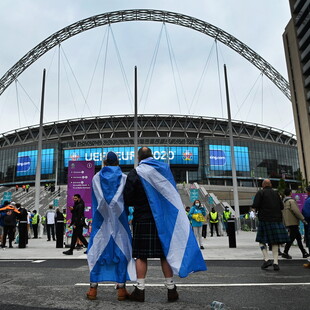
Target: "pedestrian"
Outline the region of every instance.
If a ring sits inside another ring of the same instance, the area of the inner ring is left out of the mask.
[[[310,186],[307,186],[306,189],[308,197],[307,198],[304,203],[302,211],[302,215],[303,215],[307,224],[304,225],[305,235],[305,241],[310,253],[310,231],[309,227],[310,223]],[[308,263],[304,264],[303,266],[306,268],[310,268],[310,259],[308,259]]]
[[[285,198],[284,199],[284,206],[283,213],[284,223],[288,230],[290,238],[290,242],[286,243],[282,257],[288,259],[292,259],[288,252],[295,239],[297,240],[297,243],[300,250],[302,252],[303,258],[309,257],[309,255],[304,248],[302,241],[301,235],[299,231],[299,221],[302,221],[303,223],[307,223],[304,217],[300,211],[296,202],[291,196],[292,190],[287,187],[284,191]]]
[[[54,242],[55,240],[56,242],[55,235],[55,212],[53,209],[53,204],[49,204],[49,208],[45,215],[46,221],[47,239],[47,241],[51,241],[51,236]]]
[[[269,266],[273,266],[274,271],[279,271],[278,256],[279,244],[289,242],[288,234],[284,225],[282,217],[283,203],[279,194],[272,189],[272,185],[270,179],[265,179],[262,184],[262,189],[257,192],[254,198],[253,207],[258,213],[258,217],[259,223],[256,238],[256,242],[259,242],[260,248],[262,252],[264,261],[260,269],[266,270]],[[267,248],[268,243],[272,245],[273,263],[269,258]]]
[[[5,214],[3,218],[4,229],[3,234],[2,244],[2,248],[6,248],[6,239],[8,235],[9,241],[9,248],[13,248],[12,244],[15,238],[16,224],[16,215],[21,213],[16,209],[16,207],[11,205],[7,205],[6,207],[0,209],[1,211],[5,211]]]
[[[85,220],[84,213],[85,206],[84,202],[79,194],[75,194],[73,197],[74,202],[73,206],[68,208],[71,210],[72,216],[71,222],[69,226],[73,227],[70,249],[66,251],[63,252],[63,254],[68,255],[72,255],[78,238],[81,240],[85,247],[89,246],[87,241],[83,235],[83,228],[85,224]]]
[[[231,217],[232,214],[231,211],[230,211],[228,206],[225,206],[225,208],[223,212],[223,222],[224,228],[226,232],[226,233],[228,237],[228,221]]]
[[[214,229],[214,227],[217,235],[218,236],[220,236],[218,228],[219,218],[218,212],[216,212],[214,207],[213,206],[208,216],[208,219],[210,223],[210,229],[211,237],[213,237],[213,233]]]
[[[87,298],[91,300],[96,299],[97,293],[98,282],[107,281],[116,282],[117,294],[117,300],[122,301],[129,297],[125,284],[127,280],[131,281],[136,280],[136,275],[135,264],[132,255],[132,239],[128,221],[128,214],[124,209],[123,191],[126,180],[126,175],[122,173],[117,155],[113,152],[108,152],[104,162],[104,166],[94,177],[92,183],[93,200],[92,205],[93,220],[89,246],[87,253],[87,257],[90,270],[90,288],[87,294]],[[100,258],[104,254],[104,259]]]
[[[199,246],[200,246],[200,249],[204,249],[204,247],[202,243],[202,229],[203,223],[205,220],[206,213],[206,209],[202,206],[200,200],[199,201],[198,199],[194,201],[189,213],[188,216],[191,221],[195,237]]]
[[[19,187],[19,185],[17,183],[15,186],[16,193],[18,191]]]
[[[33,211],[32,220],[32,226],[34,237],[34,239],[37,239],[38,237],[38,226],[40,221],[40,217],[38,213],[37,214],[37,210],[35,210]]]
[[[56,209],[55,219],[56,223],[56,248],[63,248],[64,240],[64,216],[62,212],[60,210],[58,206]]]
[[[179,298],[176,286],[173,280],[173,274],[185,277],[192,272],[206,270],[206,266],[187,217],[172,174],[168,165],[165,163],[155,160],[150,149],[146,147],[141,147],[138,152],[138,157],[139,165],[134,169],[129,172],[124,190],[124,199],[125,205],[130,205],[135,207],[133,222],[133,252],[132,256],[136,259],[137,281],[135,288],[129,298],[134,301],[144,302],[145,298],[145,279],[147,272],[147,268],[148,258],[160,258],[161,265],[165,280],[165,285],[168,290],[168,301],[175,301]]]
[[[18,246],[20,248],[25,248],[28,243],[28,233],[27,229],[28,221],[28,213],[26,209],[22,207],[20,203],[16,203],[16,207],[19,211],[20,213],[18,216],[18,226],[19,234],[18,241],[19,239]]]

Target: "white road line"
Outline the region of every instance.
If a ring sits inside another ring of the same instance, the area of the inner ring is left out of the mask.
[[[5,262],[32,262],[32,260],[22,259],[17,260],[19,259],[12,259],[8,260],[10,259],[4,260],[5,259],[0,259],[0,263]]]
[[[32,261],[32,263],[41,263],[47,261],[45,260],[36,260]]]
[[[222,283],[220,284],[210,284],[204,283],[198,284],[200,283],[194,284],[180,284],[176,283],[177,287],[239,287],[246,286],[244,287],[259,286],[310,286],[310,283],[232,283],[226,284]],[[162,287],[165,285],[163,284],[145,284],[145,286],[152,287]],[[105,284],[107,283],[99,283],[99,286],[103,286],[107,287],[114,286],[116,285],[111,283]],[[89,283],[76,283],[75,286],[89,286]]]

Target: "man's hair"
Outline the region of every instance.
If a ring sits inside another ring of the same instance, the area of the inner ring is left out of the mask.
[[[21,208],[21,204],[20,203],[16,203],[15,207],[18,209]]]
[[[263,189],[265,187],[272,187],[272,184],[270,180],[269,179],[265,179],[266,180],[263,180],[262,185]]]
[[[153,157],[153,155],[151,149],[147,147],[141,147],[138,151],[138,160],[140,161],[147,158],[152,157]]]
[[[284,195],[286,196],[290,196],[290,195],[292,191],[290,188],[286,188],[284,191]]]
[[[74,194],[74,197],[77,197],[78,199],[82,199],[81,198],[80,194]]]

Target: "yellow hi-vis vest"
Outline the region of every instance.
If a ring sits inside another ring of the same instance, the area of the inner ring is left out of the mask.
[[[218,213],[216,212],[210,212],[210,223],[218,223]]]
[[[32,224],[35,224],[33,225],[38,224],[39,216],[38,214],[35,214],[32,219]]]
[[[231,212],[229,211],[224,211],[223,214],[223,218],[224,222],[228,222],[227,221],[231,216]]]

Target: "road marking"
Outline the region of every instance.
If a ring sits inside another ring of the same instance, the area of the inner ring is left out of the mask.
[[[45,260],[36,260],[32,261],[32,263],[41,263],[47,261]]]
[[[12,262],[10,263],[19,262],[32,262],[32,260],[22,259],[19,260],[15,259],[7,260],[0,259],[0,263],[5,262]]]
[[[222,283],[220,284],[204,283],[198,284],[200,283],[194,284],[180,284],[176,283],[177,287],[236,287],[245,286],[249,287],[254,286],[310,286],[310,283],[232,283],[226,284]],[[152,287],[162,287],[165,285],[163,284],[145,284],[145,286]],[[105,283],[99,283],[99,286],[104,286],[106,287],[115,286],[115,284]],[[89,286],[89,283],[76,283],[75,286]]]

